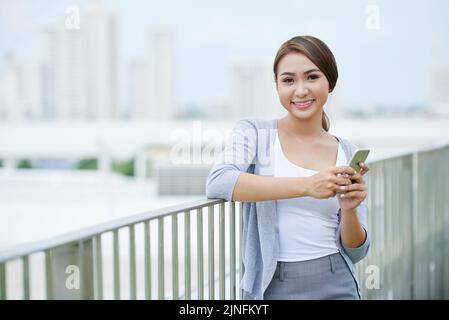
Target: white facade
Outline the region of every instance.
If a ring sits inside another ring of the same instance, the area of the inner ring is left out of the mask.
[[[84,33],[85,41],[85,63],[87,90],[88,95],[87,102],[87,118],[97,120],[110,119],[114,119],[118,117],[117,98],[117,93],[118,89],[117,82],[117,66],[118,58],[117,35],[117,24],[116,17],[108,12],[104,8],[97,6],[92,6],[86,12],[81,21],[81,29]]]
[[[30,78],[29,87],[33,109],[37,117],[45,119],[54,119],[57,115],[56,104],[56,94],[57,90],[56,75],[56,63],[58,55],[58,43],[57,32],[55,28],[50,27],[48,28],[40,29],[35,32],[33,40],[33,56],[31,60]]]
[[[53,26],[39,29],[34,31],[32,47],[25,60],[26,64],[20,63],[14,59],[7,60],[6,67],[0,75],[2,87],[0,94],[0,116],[2,120],[47,119],[70,120],[110,120],[117,118],[117,61],[116,18],[101,7],[91,6],[80,12],[80,23],[79,28],[69,29],[62,18]]]
[[[279,103],[275,87],[274,76],[270,65],[261,63],[242,63],[234,64],[231,68],[231,107],[226,118],[237,119],[248,117],[271,118],[281,117],[285,113],[281,104]]]
[[[131,61],[128,65],[128,101],[130,116],[130,118],[138,120],[141,119],[149,119],[151,115],[150,114],[150,109],[148,106],[148,92],[146,86],[146,63],[143,61],[134,60],[136,61]]]
[[[432,73],[431,86],[431,95],[432,99],[431,112],[435,114],[442,115],[449,115],[449,66],[441,66],[434,69]]]
[[[146,75],[147,75],[145,88],[148,93],[148,97],[146,118],[154,121],[163,120],[170,120],[174,118],[175,110],[175,88],[174,84],[175,80],[174,76],[175,64],[174,54],[175,50],[174,43],[175,45],[174,35],[173,31],[169,29],[151,29],[148,34],[148,44],[146,56]]]
[[[16,121],[24,118],[27,112],[26,108],[27,96],[25,80],[27,79],[26,74],[26,69],[24,64],[25,63],[12,54],[11,54],[6,57],[4,69],[0,75],[0,120]]]

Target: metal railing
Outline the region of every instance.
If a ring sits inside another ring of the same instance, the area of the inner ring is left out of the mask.
[[[370,165],[369,194],[367,198],[368,214],[368,224],[372,241],[370,254],[357,265],[359,278],[362,285],[362,296],[366,299],[449,299],[449,144],[445,143],[414,152],[410,152],[376,161]]]
[[[37,243],[22,245],[0,253],[0,299],[8,299],[8,291],[7,280],[10,268],[12,279],[21,278],[22,288],[18,298],[31,299],[30,281],[31,277],[45,278],[45,293],[35,293],[36,298],[49,299],[105,299],[104,288],[105,282],[110,282],[113,294],[111,299],[217,299],[240,299],[242,293],[238,288],[238,282],[241,278],[242,262],[240,249],[237,254],[237,238],[241,247],[242,207],[233,202],[212,199],[191,202],[120,219]],[[111,239],[108,244],[112,247],[112,277],[106,277],[103,259],[107,254],[104,246],[107,233]],[[30,257],[44,253],[41,261],[35,260],[45,272],[41,274],[30,274]],[[144,286],[139,297],[137,295],[137,261],[140,256]],[[124,240],[128,240],[128,254],[125,258],[121,251]],[[137,242],[144,244],[141,256],[136,252]],[[127,265],[129,270],[124,279],[120,269]],[[166,237],[166,223],[170,226],[170,235]],[[126,238],[119,236],[125,230],[129,231]],[[135,230],[140,227],[140,238]],[[207,271],[208,277],[206,281],[204,276]],[[207,217],[203,214],[207,207]],[[128,292],[124,298],[123,290]],[[166,261],[170,261],[170,265],[166,266]],[[171,248],[166,248],[168,242]],[[180,250],[181,242],[184,247]],[[180,269],[181,258],[183,263]]]
[[[213,199],[182,204],[116,220],[44,241],[23,245],[0,252],[0,300],[9,298],[38,299],[242,299],[242,291],[238,289],[237,280],[241,279],[243,271],[241,252],[235,247],[241,248],[242,216],[242,204]],[[372,241],[370,254],[356,265],[364,299],[449,299],[449,167],[449,144],[426,149],[370,162],[369,194],[367,198],[368,224]],[[125,246],[128,250],[127,255],[122,254]],[[39,283],[44,278],[46,283]]]

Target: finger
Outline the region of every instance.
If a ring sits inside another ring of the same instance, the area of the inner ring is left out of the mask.
[[[367,188],[364,184],[354,183],[356,184],[347,185],[349,186],[344,186],[344,189],[341,189],[347,192],[346,193],[354,191],[366,191],[367,189]]]
[[[338,193],[349,193],[355,191],[366,191],[367,189],[365,185],[361,184],[350,184],[352,185],[340,186],[338,188]]]
[[[361,168],[360,174],[363,175],[369,171],[369,167],[364,163],[362,162],[360,162],[358,163]]]
[[[332,171],[335,175],[339,174],[343,175],[345,174],[352,175],[356,173],[354,169],[348,166],[337,166],[332,169]]]
[[[356,174],[350,177],[351,181],[354,183],[364,184],[365,183],[361,174],[359,173]]]
[[[337,185],[349,185],[353,183],[349,177],[349,175],[346,175],[346,179],[345,176],[338,176],[331,180]]]
[[[364,199],[366,196],[366,192],[364,191],[353,191],[349,192],[340,194],[340,197],[345,198],[355,198]]]

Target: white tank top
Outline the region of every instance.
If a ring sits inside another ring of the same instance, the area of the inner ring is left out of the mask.
[[[338,226],[338,219],[337,214],[339,207],[338,201],[335,197],[327,199],[317,199],[310,197],[299,197],[276,201],[277,215],[277,220],[279,229],[280,249],[278,256],[276,257],[278,261],[302,261],[314,259],[338,252],[335,233]],[[292,163],[285,156],[282,150],[277,133],[276,132],[275,147],[274,177],[305,177],[314,175],[317,171],[303,168]],[[346,157],[339,142],[336,166],[347,165]]]

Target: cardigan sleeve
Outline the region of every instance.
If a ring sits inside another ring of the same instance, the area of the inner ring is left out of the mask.
[[[206,180],[206,194],[207,198],[221,198],[229,201],[232,200],[233,191],[239,175],[243,172],[246,172],[251,164],[253,164],[256,156],[257,144],[257,130],[254,124],[249,120],[241,120],[236,123],[228,140],[223,150],[215,162]]]

